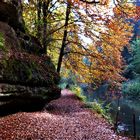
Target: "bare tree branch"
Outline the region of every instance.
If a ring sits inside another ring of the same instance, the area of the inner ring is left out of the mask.
[[[87,4],[92,4],[101,3],[99,1],[91,0],[93,1],[84,0],[80,0],[81,2],[85,2]]]

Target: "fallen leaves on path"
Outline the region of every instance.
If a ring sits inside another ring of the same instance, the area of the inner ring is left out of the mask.
[[[84,104],[78,100],[77,99],[71,92],[67,90],[63,90],[62,93],[62,97],[49,103],[44,110],[45,111],[39,112],[26,113],[24,112],[18,113],[4,117],[0,118],[0,140],[130,140],[129,138],[118,136],[111,130],[111,126],[99,115],[95,113],[88,109],[84,108]]]

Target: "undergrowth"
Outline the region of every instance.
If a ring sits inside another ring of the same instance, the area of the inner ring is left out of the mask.
[[[87,102],[85,103],[85,107],[93,110],[99,114],[106,119],[107,119],[110,124],[114,123],[113,122],[113,120],[111,118],[111,114],[109,112],[110,108],[110,104],[104,105],[104,103],[100,101],[96,102],[98,101],[95,101],[91,102]]]
[[[86,103],[87,101],[87,97],[83,95],[83,93],[82,89],[78,86],[71,86],[70,89],[74,94],[75,92],[75,94],[79,100],[80,100]]]
[[[109,113],[110,109],[110,104],[104,105],[104,102],[102,101],[94,101],[90,102],[88,101],[86,96],[83,95],[83,93],[82,89],[78,86],[71,86],[70,89],[74,94],[75,92],[75,94],[78,98],[80,100],[85,103],[85,107],[93,110],[99,114],[103,117],[108,120],[108,122],[112,124],[113,123],[111,118],[111,114]]]

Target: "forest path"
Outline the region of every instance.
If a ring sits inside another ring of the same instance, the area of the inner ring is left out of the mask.
[[[66,89],[62,91],[62,97],[49,103],[44,110],[45,111],[28,113],[22,112],[18,113],[4,117],[0,118],[0,140],[128,140],[130,139],[124,137],[118,136],[111,130],[111,126],[106,122],[106,120],[101,117],[96,113],[95,113],[89,109],[85,108],[84,107],[84,103],[78,100],[76,96],[70,91]]]

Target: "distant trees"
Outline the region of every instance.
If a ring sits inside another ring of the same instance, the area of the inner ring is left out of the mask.
[[[140,39],[135,39],[137,40],[133,40],[131,43],[130,54],[131,52],[131,61],[128,62],[130,62],[128,66],[127,66],[125,71],[125,75],[129,75],[129,77],[128,81],[123,84],[123,88],[122,89],[124,96],[129,96],[127,97],[132,98],[139,99],[140,97]]]

